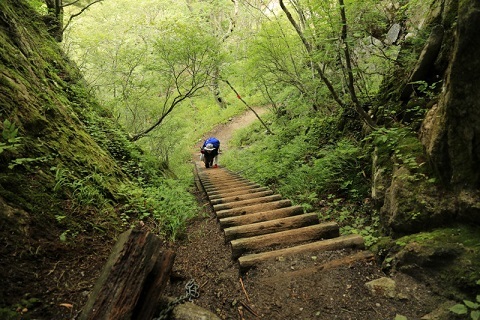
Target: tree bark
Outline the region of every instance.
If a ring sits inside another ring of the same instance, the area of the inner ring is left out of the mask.
[[[254,213],[258,212],[271,210],[281,208],[288,207],[292,204],[290,200],[281,200],[277,201],[258,204],[245,207],[218,211],[216,213],[217,218],[219,219],[228,217],[237,216]]]
[[[136,319],[140,320],[153,318],[156,307],[173,265],[175,254],[171,250],[161,251],[161,240],[151,233],[135,230],[129,230],[121,235],[114,248],[79,318],[81,320],[131,320]]]
[[[265,261],[273,260],[278,257],[283,256],[287,256],[302,253],[321,250],[323,251],[334,250],[344,248],[353,248],[364,249],[364,241],[362,237],[358,235],[349,235],[321,241],[320,241],[283,249],[256,254],[252,254],[240,257],[238,260],[241,272],[243,272],[254,266],[258,263]]]
[[[64,13],[63,7],[62,0],[45,0],[49,14],[46,22],[49,28],[49,33],[54,37],[57,42],[61,42],[63,39],[63,11]]]
[[[224,229],[225,240],[228,241],[241,238],[246,238],[256,236],[298,228],[299,228],[319,223],[318,214],[316,213],[307,213],[299,215],[277,219],[261,222],[255,222],[250,224],[232,227]]]
[[[232,258],[236,259],[246,252],[258,251],[262,251],[266,248],[277,247],[283,245],[293,245],[303,243],[309,241],[339,237],[339,226],[334,222],[329,222],[327,223],[317,224],[295,229],[271,233],[252,237],[236,239],[231,241],[232,254]]]
[[[358,100],[354,90],[354,82],[353,75],[351,72],[351,59],[348,47],[344,40],[345,58],[347,62],[347,70],[350,64],[349,81],[349,88],[351,96],[355,109],[361,120],[365,122],[369,127],[374,128],[376,125],[372,119],[365,111]],[[312,56],[314,52],[314,45],[309,42],[300,26],[295,20],[292,15],[286,7],[283,0],[280,0],[280,5],[287,17],[289,21],[295,29],[303,44],[308,54]],[[348,107],[343,100],[342,100],[330,81],[325,74],[321,66],[312,59],[312,64],[316,72],[327,87],[332,97],[342,109]],[[343,26],[342,29],[342,39],[346,40],[346,20],[343,0],[339,0],[342,19]]]

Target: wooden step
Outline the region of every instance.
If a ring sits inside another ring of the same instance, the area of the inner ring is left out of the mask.
[[[289,206],[287,207],[259,212],[238,216],[227,217],[219,219],[220,226],[223,228],[227,228],[236,226],[253,224],[254,223],[277,219],[303,214],[305,210],[300,206]]]
[[[268,196],[273,194],[273,190],[261,190],[263,191],[245,193],[237,195],[235,195],[227,197],[219,197],[215,199],[210,199],[210,203],[213,205],[232,202],[245,200],[258,197]]]
[[[221,184],[214,184],[208,183],[208,182],[204,184],[204,188],[208,190],[211,189],[219,190],[224,189],[239,187],[244,186],[249,186],[254,185],[254,183],[246,181],[234,181],[230,182]]]
[[[216,180],[214,180],[207,178],[201,180],[205,182],[205,184],[214,185],[219,185],[227,183],[238,182],[252,182],[248,180],[241,178],[231,178],[233,177],[227,178],[227,177],[222,179]]]
[[[291,200],[279,200],[279,201],[257,204],[249,206],[244,207],[218,211],[215,213],[218,219],[235,216],[243,215],[258,212],[271,210],[291,206]]]
[[[257,187],[255,188],[243,189],[231,192],[217,193],[208,195],[209,199],[212,200],[217,200],[219,199],[231,197],[245,195],[252,193],[262,192],[265,191],[269,191],[270,189],[266,187]]]
[[[227,242],[235,239],[252,237],[270,233],[283,231],[307,226],[319,223],[318,214],[316,213],[308,213],[304,214],[301,214],[294,216],[272,220],[226,228],[224,230],[225,239]]]
[[[213,207],[214,211],[218,211],[236,208],[248,206],[256,204],[272,202],[277,201],[282,199],[282,195],[277,194],[273,195],[256,197],[249,199],[233,202],[224,203],[215,205]]]
[[[279,278],[287,279],[286,278],[292,279],[297,277],[302,278],[307,277],[313,274],[334,268],[338,268],[344,266],[349,266],[357,262],[364,261],[369,261],[374,260],[375,256],[372,252],[365,250],[357,251],[342,257],[325,262],[323,262],[317,265],[296,270],[292,271],[291,270],[282,272],[273,276],[262,278],[262,283],[273,283],[277,282]]]
[[[364,249],[364,239],[359,235],[348,235],[326,240],[319,241],[287,248],[266,252],[254,254],[249,254],[238,258],[238,261],[241,272],[244,272],[259,263],[269,260],[273,260],[279,257],[292,255],[301,253],[317,251],[325,251],[336,250],[344,248],[353,248]]]
[[[218,189],[214,187],[204,188],[208,195],[212,194],[223,193],[232,192],[234,191],[245,190],[259,187],[259,185],[254,183],[250,183],[248,184],[237,186],[226,188],[220,188]]]
[[[295,245],[309,241],[339,237],[339,228],[336,222],[326,222],[328,223],[317,224],[290,230],[272,233],[246,238],[231,240],[232,258],[235,259],[239,257],[246,252],[257,251],[268,248],[284,245]]]
[[[244,186],[233,188],[228,189],[230,190],[212,190],[209,192],[208,193],[209,196],[221,195],[230,193],[234,192],[238,192],[248,190],[255,189],[261,187],[261,186],[257,184],[253,184],[253,185]]]

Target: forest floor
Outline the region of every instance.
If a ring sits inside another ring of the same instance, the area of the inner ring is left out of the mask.
[[[173,271],[167,294],[171,296],[183,295],[185,283],[193,278],[200,286],[200,296],[194,303],[216,314],[219,318],[244,320],[257,319],[309,319],[380,320],[395,319],[398,314],[410,319],[444,319],[446,316],[437,316],[432,312],[446,301],[428,287],[403,273],[385,274],[373,259],[337,265],[335,261],[340,261],[349,254],[348,250],[312,253],[279,259],[275,261],[262,264],[241,275],[236,262],[231,259],[231,250],[224,240],[224,236],[205,195],[197,189],[197,197],[204,211],[188,227],[186,236],[175,244],[176,256]],[[233,131],[245,126],[256,119],[254,113],[250,112],[214,129],[209,134],[221,140],[223,152],[228,151],[228,143]],[[394,294],[372,294],[364,284],[386,276],[396,282]],[[221,154],[219,161],[221,166]]]
[[[386,275],[373,259],[332,267],[338,261],[350,253],[346,250],[311,253],[282,259],[257,266],[244,274],[240,274],[236,262],[231,259],[231,252],[207,199],[201,191],[195,190],[202,212],[188,224],[186,235],[173,244],[164,244],[175,249],[176,255],[171,278],[167,286],[166,295],[173,297],[183,295],[186,282],[193,278],[200,286],[200,295],[195,304],[216,314],[220,319],[237,320],[263,319],[276,320],[312,319],[393,320],[398,314],[410,319],[450,319],[432,316],[423,317],[445,301],[430,288],[401,273]],[[76,319],[104,265],[114,243],[99,237],[77,237],[75,248],[65,244],[53,245],[59,242],[33,225],[29,232],[36,236],[31,238],[28,248],[21,247],[23,235],[0,234],[0,239],[11,239],[1,248],[0,273],[0,291],[3,302],[15,307],[19,319],[57,320]],[[247,125],[256,119],[252,111],[245,114],[213,129],[209,134],[221,139],[223,152],[227,151],[232,132]],[[394,296],[373,295],[366,287],[364,283],[386,276],[394,280],[397,286]],[[198,160],[198,145],[192,150],[194,162]],[[0,308],[0,319],[13,319],[4,317]],[[0,228],[3,232],[8,232],[8,228]]]

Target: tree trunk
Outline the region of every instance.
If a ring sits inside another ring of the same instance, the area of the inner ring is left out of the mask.
[[[46,22],[50,34],[54,37],[57,42],[61,42],[63,39],[63,11],[64,13],[63,7],[62,0],[45,0],[48,10],[49,15],[48,16]]]
[[[161,240],[151,233],[135,230],[129,230],[121,235],[114,248],[79,318],[81,320],[108,320],[152,319],[162,292],[172,268],[175,255],[171,250],[161,251]]]

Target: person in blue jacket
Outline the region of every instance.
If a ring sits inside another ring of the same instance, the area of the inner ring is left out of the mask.
[[[203,156],[210,160],[211,161],[206,161],[205,164],[207,168],[211,166],[215,168],[219,167],[218,166],[218,157],[220,145],[220,141],[216,138],[215,137],[211,137],[207,139],[206,139],[203,144],[201,148],[201,152]]]

